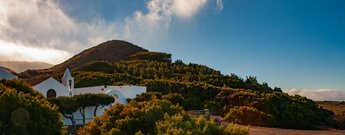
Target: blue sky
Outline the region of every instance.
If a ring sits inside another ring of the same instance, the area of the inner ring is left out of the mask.
[[[244,78],[250,75],[256,76],[260,82],[268,82],[272,87],[277,86],[286,89],[298,89],[317,90],[324,89],[345,91],[345,1],[341,0],[256,0],[192,0],[188,2],[181,0],[165,0],[174,4],[168,4],[160,0],[105,0],[101,1],[87,0],[67,0],[51,1],[47,0],[55,6],[40,8],[38,3],[38,10],[48,10],[59,18],[71,20],[71,29],[88,29],[83,31],[77,30],[72,32],[79,34],[57,39],[48,36],[43,40],[55,41],[48,45],[35,45],[35,42],[19,42],[28,47],[35,47],[66,52],[61,58],[65,59],[78,52],[104,40],[111,39],[119,39],[126,40],[153,51],[159,51],[171,53],[174,59],[181,59],[187,63],[191,62],[206,65],[219,70],[224,74],[234,73]],[[157,9],[162,10],[161,5],[169,7],[167,11],[153,12]],[[54,20],[48,22],[53,24],[59,28],[61,23]],[[54,43],[66,43],[66,45],[55,45]],[[154,5],[159,7],[149,7],[150,2]],[[11,39],[15,38],[17,33],[14,33]],[[92,33],[97,30],[103,32],[97,33]],[[4,43],[9,38],[3,38]],[[42,14],[36,12],[32,14]],[[88,44],[84,46],[80,44]]]
[[[255,0],[223,0],[223,10],[217,10],[214,2],[212,1],[204,7],[194,16],[187,19],[173,18],[170,28],[165,37],[153,45],[145,44],[144,47],[156,51],[162,51],[172,53],[175,59],[181,59],[187,62],[193,62],[207,65],[216,69],[220,70],[225,74],[235,73],[243,77],[250,75],[254,75],[258,77],[259,81],[267,81],[272,85],[287,88],[313,89],[326,88],[345,90],[345,2],[341,0],[335,1],[313,0],[291,0],[287,1],[277,0],[253,1]],[[145,10],[145,1],[130,1],[119,0],[115,1],[107,1],[103,3],[95,2],[84,4],[79,1],[73,1],[76,3],[70,3],[62,0],[60,4],[70,7],[77,4],[77,8],[68,10],[68,14],[77,18],[86,20],[91,19],[83,13],[91,9],[100,17],[106,20],[123,19],[132,13],[137,10]]]

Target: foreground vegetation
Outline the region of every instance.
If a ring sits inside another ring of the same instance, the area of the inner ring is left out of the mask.
[[[115,135],[130,134],[134,134],[138,135],[143,134],[154,134],[161,135],[165,134],[176,135],[186,134],[190,135],[194,134],[203,135],[215,134],[224,135],[243,135],[248,134],[248,128],[240,127],[232,124],[226,127],[219,127],[215,124],[206,120],[205,118],[201,117],[197,119],[193,118],[189,115],[178,105],[174,105],[168,101],[164,100],[152,99],[153,100],[138,102],[133,100],[127,105],[117,104],[105,112],[103,116],[96,117],[94,121],[88,124],[81,129],[77,132],[82,135],[94,135],[111,134]]]
[[[2,80],[0,83],[0,133],[5,135],[12,134],[25,135],[29,134],[33,135],[44,134],[57,135],[65,133],[61,119],[61,115],[58,111],[58,107],[50,103],[39,93],[21,81],[15,80],[17,81]]]

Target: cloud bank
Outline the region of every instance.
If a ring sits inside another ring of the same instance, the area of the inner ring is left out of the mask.
[[[305,89],[299,90],[294,88],[294,89],[284,91],[290,95],[297,95],[304,96],[311,99],[315,101],[345,101],[345,91],[336,90],[328,89],[311,90]]]
[[[58,6],[58,1],[54,0],[0,0],[0,60],[14,60],[37,61],[42,61],[54,64],[60,63],[70,57],[74,54],[82,50],[110,39],[120,39],[127,40],[138,43],[143,43],[156,39],[167,31],[171,23],[173,17],[188,19],[195,15],[207,4],[207,0],[150,0],[146,3],[147,13],[139,10],[132,14],[127,16],[124,20],[116,21],[108,21],[101,18],[86,22],[76,20],[72,17],[65,14],[63,10]]]
[[[76,51],[94,44],[116,37],[116,32],[115,25],[99,20],[92,22],[77,22],[70,17],[63,13],[54,0],[0,0],[0,48],[1,60],[15,60],[38,61],[43,61],[55,64],[64,61],[62,60],[69,57]]]

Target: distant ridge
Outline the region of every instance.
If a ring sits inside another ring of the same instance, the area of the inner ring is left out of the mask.
[[[0,61],[0,66],[6,67],[12,70],[13,70],[18,73],[21,72],[25,71],[29,69],[43,69],[52,67],[53,65],[48,63],[40,62],[36,62],[20,61]]]

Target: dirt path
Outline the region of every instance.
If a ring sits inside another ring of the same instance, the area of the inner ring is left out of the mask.
[[[337,130],[333,129],[329,130],[295,130],[287,129],[273,128],[259,127],[251,126],[250,129],[250,135],[345,135],[345,130]]]

